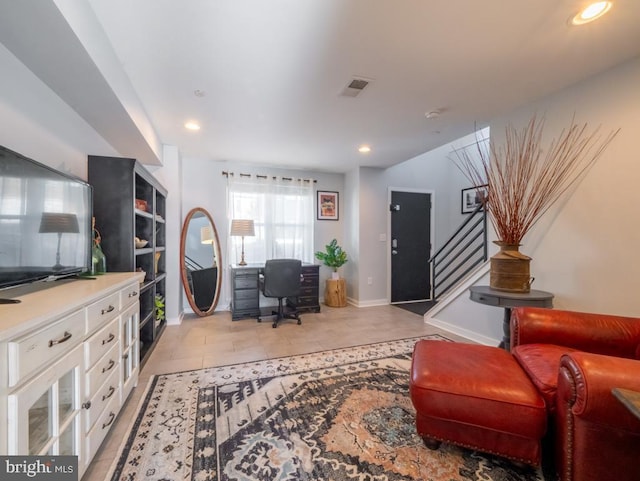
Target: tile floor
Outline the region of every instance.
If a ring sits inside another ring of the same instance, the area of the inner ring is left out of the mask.
[[[306,313],[301,315],[302,325],[298,326],[295,321],[285,320],[274,330],[269,319],[259,324],[255,319],[232,321],[229,312],[216,312],[213,316],[203,317],[189,316],[178,326],[167,326],[154,350],[141,371],[138,385],[133,391],[111,430],[81,481],[103,481],[127,432],[141,397],[152,375],[300,354],[437,333],[452,339],[469,342],[465,339],[424,323],[422,316],[393,306],[332,308],[323,305],[320,313]]]

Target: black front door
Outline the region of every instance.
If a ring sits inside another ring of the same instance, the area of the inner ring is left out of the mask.
[[[390,244],[391,252],[391,303],[430,300],[430,271],[428,262],[431,250],[431,194],[411,192],[391,191],[391,240]]]

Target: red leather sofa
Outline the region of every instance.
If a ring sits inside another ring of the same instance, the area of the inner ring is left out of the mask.
[[[549,414],[550,441],[553,442],[554,464],[561,481],[640,481],[640,421],[611,393],[614,387],[640,392],[640,319],[628,317],[538,308],[517,308],[512,310],[511,325],[511,353],[525,371],[545,400]]]

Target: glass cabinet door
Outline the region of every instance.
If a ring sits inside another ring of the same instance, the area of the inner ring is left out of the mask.
[[[121,316],[121,341],[122,357],[121,368],[122,390],[121,388],[122,397],[121,401],[124,402],[131,390],[137,383],[137,372],[139,365],[139,349],[138,345],[139,315],[139,306],[136,304],[126,310]]]
[[[9,444],[15,451],[8,454],[53,455],[81,455],[80,435],[82,418],[79,414],[81,409],[82,366],[83,352],[82,346],[78,346],[38,376],[9,396]]]

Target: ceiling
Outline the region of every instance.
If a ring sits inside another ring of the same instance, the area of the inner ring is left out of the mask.
[[[358,166],[388,167],[461,137],[502,114],[640,54],[640,1],[615,0],[612,10],[598,22],[574,28],[566,22],[586,2],[571,0],[488,0],[218,0],[89,0],[90,8],[80,11],[67,0],[54,0],[102,74],[102,79],[118,94],[115,77],[104,74],[104,51],[92,44],[100,33],[107,41],[129,85],[129,95],[117,95],[144,138],[155,137],[161,144],[176,145],[187,162],[190,157],[332,172],[346,172]],[[372,81],[356,98],[341,94],[354,76]],[[69,91],[70,104],[82,114],[95,101]],[[0,37],[15,52],[25,48],[19,31],[14,38]],[[93,29],[81,32],[76,16],[93,17]],[[199,121],[201,128],[197,133],[183,128],[187,120]],[[371,145],[371,152],[363,155],[356,150],[361,143]],[[135,117],[147,117],[147,132]],[[429,120],[424,113],[436,110],[441,114]],[[3,0],[3,10],[17,4]],[[104,136],[116,138],[120,133],[108,131]],[[42,78],[60,74],[54,70]]]

